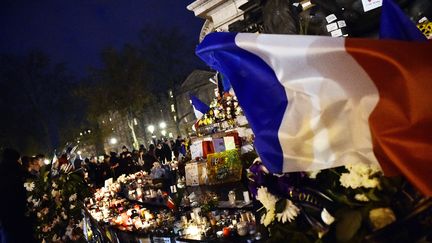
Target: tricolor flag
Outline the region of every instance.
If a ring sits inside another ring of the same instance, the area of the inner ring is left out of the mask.
[[[194,113],[196,117],[198,120],[202,118],[204,114],[208,112],[210,109],[211,108],[196,97],[194,95],[190,95],[191,102],[194,110]]]
[[[207,36],[197,49],[197,55],[212,67],[228,77],[256,137],[255,144],[262,161],[271,172],[309,171],[334,167],[352,162],[379,163],[387,176],[402,173],[426,195],[432,195],[432,95],[432,45],[426,42],[420,43],[363,39],[350,39],[310,36],[221,33],[212,33]]]

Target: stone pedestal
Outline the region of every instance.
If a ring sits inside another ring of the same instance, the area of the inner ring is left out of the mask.
[[[198,0],[187,6],[187,9],[194,12],[195,16],[202,18],[206,20],[201,31],[199,39],[202,40],[206,34],[216,31],[217,32],[228,32],[228,25],[236,21],[243,19],[243,11],[239,9],[240,6],[248,2],[248,0]]]

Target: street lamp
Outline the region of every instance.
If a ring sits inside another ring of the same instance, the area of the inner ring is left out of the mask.
[[[161,122],[159,125],[159,126],[161,129],[165,129],[167,125],[166,124],[165,122]]]
[[[110,138],[109,142],[112,146],[113,145],[117,144],[118,140],[116,138],[112,137],[113,138]]]
[[[147,128],[150,133],[153,134],[155,129],[156,128],[152,125],[149,125]]]
[[[165,131],[167,130],[162,130],[161,132],[162,136],[164,136],[165,137],[167,132]]]

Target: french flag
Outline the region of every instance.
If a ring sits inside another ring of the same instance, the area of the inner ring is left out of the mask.
[[[197,55],[213,68],[219,71],[229,79],[247,118],[256,136],[255,144],[262,161],[271,172],[315,171],[343,165],[349,162],[360,162],[380,165],[386,175],[390,176],[402,173],[407,178],[425,194],[432,196],[432,45],[427,42],[412,42],[347,38],[349,39],[316,36],[274,35],[245,33],[212,33],[207,36],[197,49]]]
[[[195,116],[198,119],[196,120],[200,120],[203,116],[205,114],[210,110],[210,107],[203,102],[199,99],[193,95],[190,95],[191,103],[192,104]]]

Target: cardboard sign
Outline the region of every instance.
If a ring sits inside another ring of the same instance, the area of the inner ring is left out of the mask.
[[[189,163],[185,166],[186,184],[186,185],[191,186],[195,186],[199,185],[199,181],[198,164],[196,163]]]

